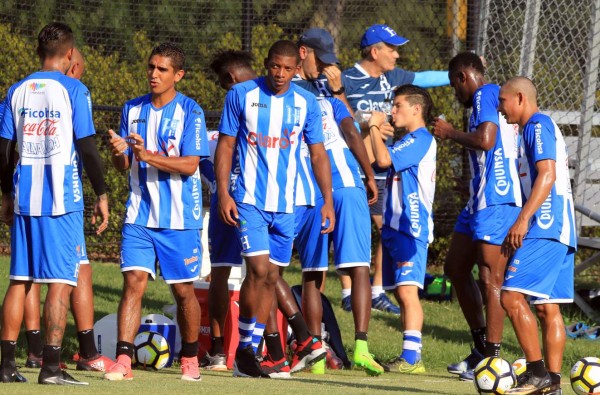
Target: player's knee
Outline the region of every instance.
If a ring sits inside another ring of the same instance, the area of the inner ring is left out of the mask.
[[[520,299],[521,296],[518,293],[510,291],[502,291],[500,297],[501,304],[504,310],[508,313],[518,308]]]

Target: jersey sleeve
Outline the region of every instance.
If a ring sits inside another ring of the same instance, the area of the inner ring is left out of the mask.
[[[392,85],[393,86],[399,86],[408,84],[412,84],[415,79],[415,73],[410,71],[405,70],[400,68],[395,68],[395,69],[386,73],[386,76]]]
[[[224,107],[223,109],[219,126],[219,132],[231,136],[237,136],[239,129],[242,110],[242,106],[240,102],[240,91],[234,87],[235,88],[230,89],[226,96]]]
[[[193,102],[188,111],[185,118],[183,133],[180,144],[180,148],[181,156],[192,156],[209,157],[210,155],[205,119],[203,110],[197,103]]]
[[[307,113],[303,133],[304,131],[304,136],[305,142],[309,145],[320,143],[324,142],[324,138],[323,134],[321,113],[320,108],[315,97],[311,94],[312,95],[307,96]]]
[[[449,85],[450,83],[448,73],[448,71],[423,71],[414,73],[414,79],[413,84],[420,87],[426,88]]]
[[[406,135],[393,146],[386,147],[390,155],[394,171],[397,172],[413,167],[418,166],[419,164],[426,154],[430,144],[430,140],[412,133]]]
[[[91,95],[86,86],[80,83],[76,83],[71,93],[71,101],[73,112],[73,130],[75,137],[75,141],[95,134],[95,129],[92,116],[92,106]]]
[[[339,125],[341,123],[343,119],[350,117],[352,117],[345,104],[340,100],[336,98],[328,98],[332,106],[334,114],[334,118]]]
[[[474,128],[486,122],[491,122],[499,127],[498,103],[499,104],[497,92],[494,92],[490,86],[486,86],[475,94],[473,106],[473,110]]]
[[[12,89],[11,89],[8,96],[3,100],[2,105],[3,109],[0,115],[0,137],[4,138],[11,141],[16,141],[15,125],[14,127],[12,110],[10,104],[10,100]]]
[[[533,160],[534,163],[543,160],[551,159],[552,160],[557,161],[556,144],[556,138],[553,125],[544,119],[541,119],[527,124],[523,134],[523,138],[525,143],[526,155]]]

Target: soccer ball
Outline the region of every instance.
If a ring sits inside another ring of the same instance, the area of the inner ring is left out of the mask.
[[[524,358],[519,358],[512,363],[512,368],[515,375],[517,382],[521,376],[526,372],[526,359]]]
[[[156,370],[161,369],[166,366],[170,356],[170,349],[167,341],[161,334],[154,332],[146,331],[140,333],[135,337],[134,342],[135,349],[133,361],[136,367],[151,368]]]
[[[579,395],[600,394],[600,359],[595,357],[588,357],[578,360],[571,369],[570,376],[571,384],[574,391]]]
[[[515,384],[516,379],[510,363],[503,359],[495,357],[489,357],[482,360],[474,369],[474,385],[479,394],[503,394]]]

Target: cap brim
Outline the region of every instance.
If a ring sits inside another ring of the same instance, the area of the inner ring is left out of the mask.
[[[335,54],[331,53],[320,53],[316,51],[315,51],[317,56],[320,61],[326,64],[338,64],[340,63],[338,58],[337,58]]]
[[[384,42],[390,45],[399,46],[406,44],[409,40],[403,37],[397,35],[384,40]]]

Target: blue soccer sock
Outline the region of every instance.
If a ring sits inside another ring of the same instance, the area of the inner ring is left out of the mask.
[[[402,333],[404,334],[403,347],[401,357],[409,363],[414,364],[418,362],[421,358],[421,350],[422,346],[421,341],[421,332],[414,330],[407,330]]]
[[[260,343],[263,337],[264,329],[265,331],[266,324],[264,324],[256,322],[253,333],[252,334],[252,346],[255,352],[256,353]]]
[[[247,318],[239,316],[238,322],[239,336],[239,342],[238,349],[245,349],[248,345],[252,345],[252,338],[256,322],[256,318]]]

